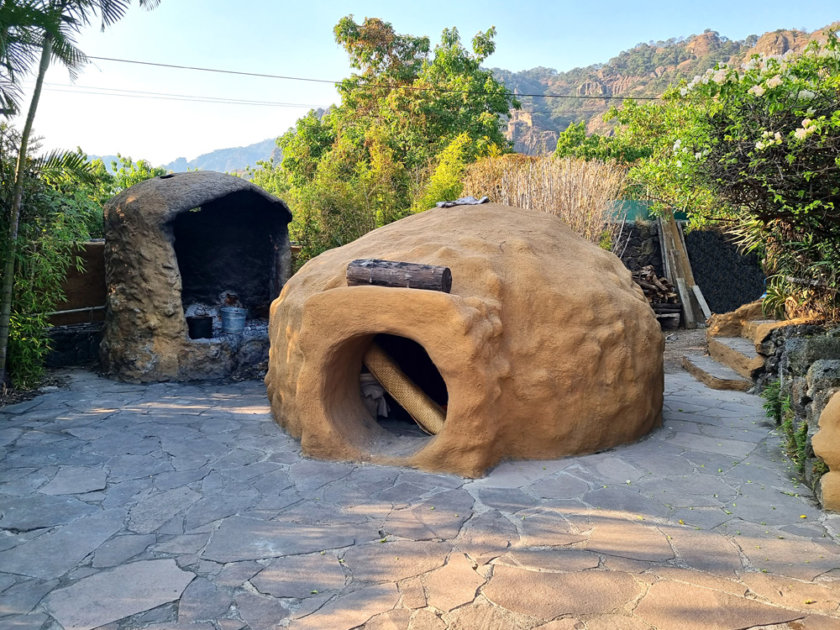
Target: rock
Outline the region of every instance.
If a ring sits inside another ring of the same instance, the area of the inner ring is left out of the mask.
[[[786,344],[786,368],[795,375],[804,375],[815,361],[822,359],[834,359],[840,355],[840,338],[822,334],[809,337],[789,338]]]
[[[663,386],[663,340],[658,323],[628,271],[615,256],[578,237],[558,218],[539,212],[488,204],[479,206],[434,209],[385,226],[344,247],[328,251],[305,265],[289,282],[272,307],[270,329],[272,356],[266,381],[275,419],[300,441],[307,455],[326,459],[363,460],[478,476],[503,458],[553,458],[574,453],[594,452],[637,439],[660,424]],[[408,454],[382,446],[400,441],[370,418],[359,395],[360,360],[377,333],[413,339],[426,352],[445,383],[448,405],[445,426],[435,438]],[[450,267],[453,277],[452,293],[372,286],[345,287],[345,267],[357,258],[378,258]]]
[[[189,339],[185,314],[189,306],[199,304],[216,308],[225,292],[235,293],[252,318],[265,317],[269,304],[292,271],[287,228],[292,216],[286,204],[244,179],[212,171],[170,174],[138,183],[111,200],[105,207],[105,262],[108,291],[106,322],[100,353],[105,370],[122,379],[137,382],[223,378],[233,375],[250,376],[247,363],[264,359],[265,344],[242,343],[249,335],[218,335],[210,339]]]
[[[813,399],[820,391],[836,388],[840,388],[840,359],[819,359],[812,364],[809,368],[806,377],[808,392],[808,396]]]

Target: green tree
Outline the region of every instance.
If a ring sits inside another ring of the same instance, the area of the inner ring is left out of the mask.
[[[0,286],[0,384],[6,381],[7,353],[22,200],[30,138],[46,72],[52,60],[58,60],[73,72],[87,59],[75,45],[74,37],[82,27],[90,23],[91,17],[99,17],[103,28],[121,19],[130,3],[129,0],[44,0],[37,2],[30,0],[4,0],[0,8],[0,27],[3,43],[0,49],[0,65],[6,68],[6,78],[14,87],[21,73],[26,71],[33,60],[38,57],[38,65],[33,93],[20,139],[14,177],[13,193],[8,208],[8,228],[2,282]],[[140,5],[152,8],[158,5],[160,0],[138,0]],[[14,102],[14,93],[4,87],[3,98]],[[24,6],[28,11],[17,11]]]
[[[606,136],[595,133],[586,135],[586,122],[581,121],[577,123],[570,123],[566,130],[559,134],[554,156],[558,158],[574,157],[586,160],[599,160],[603,161],[614,160],[624,163],[632,163],[640,158],[649,157],[651,153],[651,148],[647,142],[643,142],[626,134],[618,136]],[[607,118],[615,117],[615,114],[607,114]]]
[[[495,28],[476,35],[469,50],[463,46],[457,29],[444,29],[440,43],[432,48],[428,38],[397,34],[390,23],[371,17],[358,24],[350,15],[339,21],[334,30],[337,43],[345,49],[356,72],[338,85],[342,103],[326,112],[310,112],[277,141],[283,152],[281,165],[264,164],[252,174],[255,181],[284,196],[295,208],[295,219],[290,227],[293,237],[302,243],[304,258],[333,246],[349,242],[369,230],[399,218],[424,205],[417,200],[430,193],[429,178],[438,172],[437,189],[446,169],[454,166],[452,151],[444,153],[460,136],[465,150],[458,159],[470,161],[480,156],[509,150],[499,122],[517,102],[481,65],[494,50]]]
[[[111,181],[111,188],[103,202],[106,201],[119,192],[136,184],[142,181],[167,174],[166,168],[160,167],[154,167],[146,160],[133,161],[131,157],[125,157],[117,153],[117,160],[111,162],[113,174]]]

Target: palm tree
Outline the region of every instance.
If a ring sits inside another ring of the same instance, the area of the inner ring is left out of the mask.
[[[76,46],[75,35],[95,17],[99,17],[103,29],[121,19],[130,4],[130,0],[0,0],[0,84],[3,114],[16,109],[19,92],[17,77],[28,70],[37,57],[39,60],[35,85],[20,140],[11,206],[9,210],[9,230],[5,249],[6,256],[0,288],[0,386],[6,382],[6,365],[16,253],[26,157],[31,133],[45,75],[51,61],[56,60],[65,65],[72,74],[88,60]],[[139,4],[149,9],[156,7],[161,0],[138,0]]]

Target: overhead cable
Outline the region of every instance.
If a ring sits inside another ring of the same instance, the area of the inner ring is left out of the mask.
[[[96,56],[88,56],[88,59],[104,61],[173,69],[197,71],[262,78],[320,83],[325,84],[340,85],[342,81],[283,75],[191,66]],[[524,94],[507,91],[506,95],[518,98],[541,98],[591,100],[660,100],[660,97],[642,96],[544,94]],[[391,87],[410,90],[446,93],[485,94],[490,93],[478,90],[460,90],[445,88],[402,85],[392,85]]]

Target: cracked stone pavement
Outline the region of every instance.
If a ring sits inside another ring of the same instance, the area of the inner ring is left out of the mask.
[[[106,629],[229,630],[287,628],[600,630],[782,628],[816,630],[840,629],[840,515],[823,514],[793,476],[756,396],[709,390],[682,371],[666,375],[664,426],[640,442],[597,454],[546,461],[505,462],[477,481],[392,467],[308,460],[301,456],[298,443],[273,424],[262,383],[132,385],[109,381],[85,371],[71,371],[69,385],[0,411],[0,629]]]

